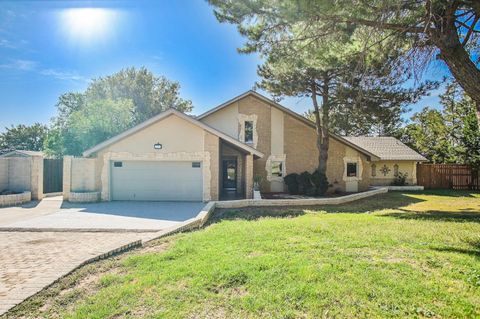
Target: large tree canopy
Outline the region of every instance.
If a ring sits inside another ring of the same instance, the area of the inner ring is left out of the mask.
[[[412,118],[412,122],[399,131],[399,136],[404,142],[424,155],[435,163],[465,163],[480,167],[480,131],[477,119],[475,115],[475,106],[473,101],[459,87],[457,83],[453,83],[448,85],[445,93],[441,95],[441,103],[443,107],[441,110],[425,108],[420,112],[416,113]]]
[[[8,127],[5,128],[6,131],[0,134],[0,153],[12,150],[22,150],[41,151],[42,149],[44,140],[47,134],[48,130],[47,126],[43,125],[39,123],[36,123],[30,126],[24,125],[20,125]]]
[[[366,64],[369,59],[379,53],[391,50],[400,50],[404,53],[399,60],[400,63],[411,62],[412,70],[422,69],[433,59],[440,59],[444,61],[455,79],[476,104],[477,114],[480,119],[480,71],[479,67],[480,29],[480,0],[381,0],[377,1],[363,0],[340,0],[336,1],[318,0],[245,0],[240,1],[220,0],[209,0],[216,8],[215,12],[220,21],[226,21],[239,25],[239,31],[249,39],[242,52],[260,51],[265,48],[272,47],[284,42],[317,42],[321,50],[344,42],[346,37],[355,43],[357,48],[363,52],[362,58]],[[350,55],[351,51],[347,50],[341,54]]]
[[[237,24],[239,30],[247,39],[247,43],[240,51],[245,53],[258,52],[265,61],[258,69],[261,80],[257,85],[278,97],[285,96],[307,96],[312,99],[313,115],[317,130],[317,147],[319,151],[318,168],[319,174],[325,176],[328,158],[330,122],[332,116],[339,115],[348,107],[360,106],[378,110],[391,108],[390,114],[401,113],[404,102],[413,101],[426,90],[421,86],[421,92],[403,90],[400,86],[410,78],[401,68],[397,69],[391,67],[391,61],[398,57],[400,49],[380,51],[367,55],[359,40],[370,36],[363,30],[356,31],[348,26],[332,25],[332,30],[325,32],[319,37],[317,26],[320,22],[312,23],[308,20],[314,12],[321,12],[322,7],[327,5],[322,2],[298,1],[221,1],[211,0],[217,9],[215,12],[219,20]]]
[[[179,94],[180,85],[163,77],[158,77],[146,69],[127,68],[112,75],[92,80],[85,92],[71,92],[61,95],[56,105],[58,111],[57,116],[53,119],[52,128],[44,144],[46,152],[53,156],[72,155],[79,155],[86,149],[170,108],[174,108],[183,112],[189,112],[193,109],[191,101],[182,99]]]
[[[130,99],[133,103],[133,117],[135,123],[140,123],[170,108],[174,108],[182,112],[189,112],[193,109],[191,100],[185,100],[180,97],[180,83],[171,81],[162,76],[156,76],[144,67],[139,69],[131,68],[124,69],[112,75],[95,79],[91,83],[84,94],[88,100],[119,100]]]

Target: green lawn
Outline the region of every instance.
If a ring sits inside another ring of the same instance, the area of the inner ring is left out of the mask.
[[[12,317],[38,318],[295,318],[422,317],[437,318],[480,317],[480,193],[444,192],[402,193],[394,192],[344,205],[310,209],[259,209],[217,212],[211,224],[203,230],[177,235],[117,258],[87,266],[16,309]]]

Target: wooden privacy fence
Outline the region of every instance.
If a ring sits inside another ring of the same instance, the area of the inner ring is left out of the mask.
[[[63,188],[63,159],[44,159],[44,175],[43,182],[44,194],[49,193],[62,192]]]
[[[449,189],[480,190],[480,172],[468,165],[454,164],[417,164],[417,184],[423,186],[427,189]]]

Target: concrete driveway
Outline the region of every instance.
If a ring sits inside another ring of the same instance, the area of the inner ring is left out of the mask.
[[[63,202],[61,197],[46,198],[36,205],[29,204],[23,207],[0,208],[0,230],[47,230],[56,231],[60,230],[105,231],[157,231],[172,227],[196,216],[205,204],[201,202],[145,202],[123,201],[78,204]]]

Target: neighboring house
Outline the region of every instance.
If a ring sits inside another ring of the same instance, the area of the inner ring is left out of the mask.
[[[26,157],[39,156],[43,157],[44,155],[44,153],[40,151],[19,150],[12,150],[0,155],[0,157]]]
[[[315,125],[304,117],[253,91],[249,91],[197,117],[192,117],[171,109],[160,114],[84,152],[84,158],[90,158],[87,165],[78,163],[71,167],[72,177],[82,175],[88,182],[76,182],[73,191],[100,191],[102,200],[215,200],[223,198],[252,198],[254,175],[262,176],[261,188],[262,192],[281,192],[286,189],[282,178],[289,173],[313,172],[318,164]],[[365,190],[372,185],[383,185],[391,183],[399,172],[408,173],[408,184],[416,184],[415,171],[416,163],[426,159],[397,140],[390,137],[342,137],[331,134],[327,172],[327,176],[332,190],[355,192]]]

